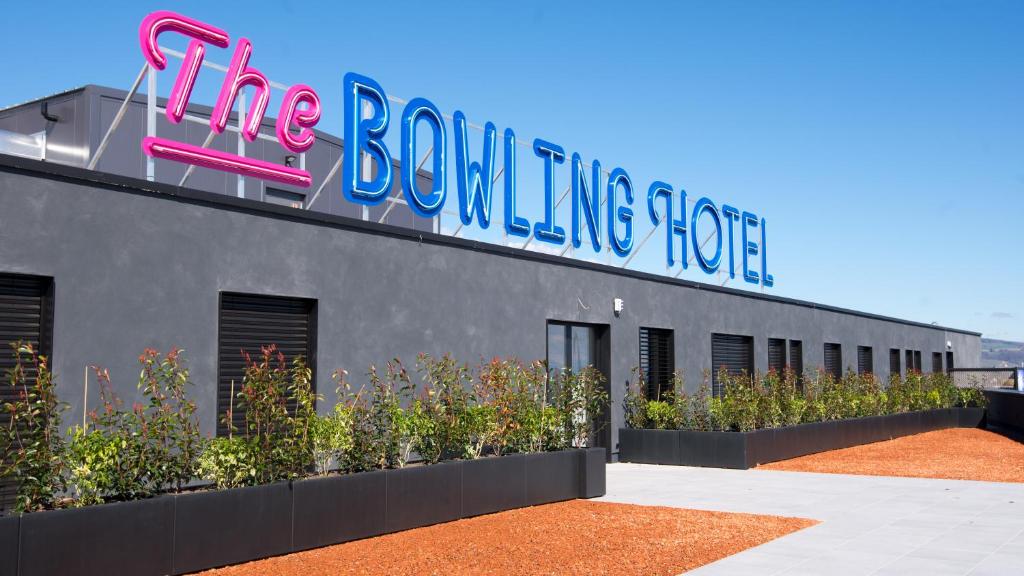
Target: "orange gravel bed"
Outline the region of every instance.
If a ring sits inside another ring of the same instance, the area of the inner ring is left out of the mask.
[[[814,454],[759,466],[764,469],[824,473],[954,479],[1001,482],[1024,482],[1024,445],[999,434],[979,429],[964,428],[929,432],[876,443]]]
[[[678,574],[818,523],[813,520],[576,500],[482,516],[208,571],[205,575],[265,575],[269,576],[485,574],[506,575],[585,575],[604,574],[648,576]]]

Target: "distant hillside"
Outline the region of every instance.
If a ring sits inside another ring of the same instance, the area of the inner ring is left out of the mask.
[[[1007,367],[1011,366],[1018,367],[1024,363],[1024,343],[992,339],[982,338],[981,344],[982,348],[982,365],[986,367]]]

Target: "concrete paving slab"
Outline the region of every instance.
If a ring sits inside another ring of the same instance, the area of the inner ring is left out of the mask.
[[[608,493],[602,500],[639,504],[801,517],[819,520],[820,524],[688,572],[697,576],[734,575],[887,575],[912,576],[916,574],[971,576],[1002,575],[1024,573],[1024,484],[824,474],[762,470],[730,470],[616,463],[608,466]]]

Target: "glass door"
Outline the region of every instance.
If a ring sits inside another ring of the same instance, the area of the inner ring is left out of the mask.
[[[609,351],[608,325],[600,325],[549,321],[547,327],[547,358],[549,373],[555,374],[563,370],[579,371],[588,366],[592,366],[602,373],[606,392],[610,392],[609,377]],[[611,433],[610,426],[610,407],[606,406],[602,413],[595,418],[596,424],[589,441],[590,446],[605,447],[610,462],[610,444]]]

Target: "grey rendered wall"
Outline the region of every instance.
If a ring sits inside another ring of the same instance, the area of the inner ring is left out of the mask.
[[[223,206],[213,196],[193,201],[138,191],[134,184],[104,185],[76,178],[59,178],[0,167],[0,271],[52,276],[55,280],[54,366],[59,378],[61,395],[72,404],[66,422],[81,422],[83,370],[90,363],[108,367],[122,397],[134,397],[138,354],[147,346],[165,350],[173,346],[184,347],[193,374],[204,431],[214,430],[218,292],[231,291],[306,297],[318,299],[318,389],[332,402],[331,371],[345,367],[359,383],[368,366],[396,356],[411,361],[418,352],[451,353],[467,362],[499,355],[531,359],[544,358],[546,320],[575,320],[609,325],[612,351],[613,446],[622,420],[622,395],[632,367],[638,362],[638,327],[653,326],[676,329],[676,358],[694,388],[709,365],[711,332],[754,335],[757,369],[766,370],[768,337],[803,339],[806,369],[821,365],[823,341],[842,343],[845,365],[855,364],[857,345],[873,345],[877,374],[888,374],[888,347],[921,349],[925,361],[951,341],[958,366],[977,365],[981,346],[977,335],[859,316],[616,273],[611,269],[569,265],[569,261],[478,249],[429,237],[424,240],[306,220],[297,211],[285,216],[264,213],[258,204]],[[626,309],[619,318],[612,314],[612,299],[624,298]]]

